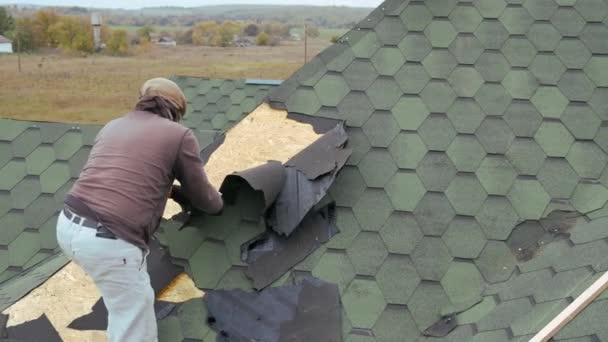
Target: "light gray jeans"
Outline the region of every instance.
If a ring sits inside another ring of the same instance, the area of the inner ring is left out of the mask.
[[[57,228],[57,237],[58,243],[65,255],[82,268],[92,279],[102,295],[104,303],[108,310],[108,322],[107,333],[109,342],[157,342],[157,327],[154,306],[154,292],[150,284],[146,261],[147,254],[134,245],[119,239],[114,240],[96,237],[96,230],[74,223],[67,218],[62,211],[58,219]]]

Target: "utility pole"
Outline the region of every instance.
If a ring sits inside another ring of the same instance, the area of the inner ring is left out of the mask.
[[[308,26],[306,23],[304,26],[304,63],[305,65],[307,62],[307,54],[308,36]]]

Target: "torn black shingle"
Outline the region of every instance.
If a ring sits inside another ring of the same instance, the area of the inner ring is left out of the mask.
[[[251,341],[277,342],[282,341],[316,341],[335,342],[342,341],[341,332],[341,308],[339,298],[339,291],[336,285],[312,278],[306,278],[295,285],[288,285],[280,287],[269,288],[258,293],[250,293],[239,290],[228,291],[224,290],[211,291],[206,295],[205,300],[209,314],[208,321],[213,329],[218,332],[217,341],[228,341],[232,342]]]
[[[61,342],[63,341],[54,327],[45,314],[42,314],[39,318],[15,326],[9,327],[4,330],[5,336],[0,335],[3,341],[37,342]],[[8,317],[3,315],[2,320],[3,328],[5,327]]]

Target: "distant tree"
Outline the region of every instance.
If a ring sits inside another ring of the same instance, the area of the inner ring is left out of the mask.
[[[270,41],[270,36],[265,32],[263,32],[259,34],[256,39],[256,44],[259,46],[263,46],[268,45]]]
[[[260,28],[255,24],[250,24],[246,26],[244,30],[245,35],[250,36],[248,37],[253,37],[257,36],[260,32]]]
[[[0,34],[4,35],[6,33],[13,30],[15,27],[14,19],[13,18],[4,7],[0,7]]]
[[[58,44],[58,42],[53,40],[50,32],[50,28],[54,25],[60,20],[60,16],[53,11],[49,10],[40,10],[35,13],[34,19],[34,33],[35,45],[38,47],[56,47]]]
[[[112,31],[109,39],[106,45],[107,51],[112,55],[119,56],[123,56],[127,54],[129,47],[128,36],[127,31],[120,29]]]
[[[234,41],[234,36],[238,34],[241,28],[239,24],[235,22],[231,21],[224,21],[221,25],[219,30],[220,36],[220,45],[224,47],[232,45],[233,39]]]
[[[320,32],[318,28],[314,26],[311,26],[307,27],[306,33],[309,37],[314,38],[316,38],[320,36]]]
[[[52,25],[49,29],[49,33],[51,40],[57,42],[58,46],[65,50],[76,52],[93,52],[94,46],[92,28],[88,21],[82,18],[76,17],[66,16],[61,18],[58,22]]]
[[[137,30],[136,34],[140,38],[140,42],[143,40],[151,41],[151,34],[155,32],[154,26],[146,25]]]
[[[221,41],[220,32],[218,24],[214,21],[209,21],[205,22],[202,22],[196,25],[193,29],[192,36],[192,40],[193,44],[197,45],[214,46],[219,46]]]
[[[34,23],[32,19],[27,17],[23,18],[18,18],[15,22],[15,28],[9,35],[13,42],[13,50],[17,52],[31,52],[36,48],[35,44],[34,33]]]

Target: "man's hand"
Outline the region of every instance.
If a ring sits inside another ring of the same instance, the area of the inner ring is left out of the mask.
[[[181,189],[181,186],[177,185],[173,185],[170,192],[169,198],[173,199],[173,200],[181,206],[182,210],[183,211],[188,212],[192,210],[192,206],[190,202],[184,193]]]

